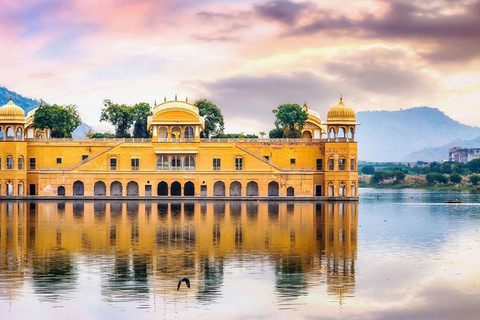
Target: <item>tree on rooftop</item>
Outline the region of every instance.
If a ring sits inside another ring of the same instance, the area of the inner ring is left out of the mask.
[[[129,106],[122,104],[123,105],[113,103],[109,100],[107,98],[104,102],[104,107],[101,111],[100,121],[107,122],[111,123],[115,128],[115,137],[120,138],[130,137],[130,129],[134,121],[133,108]]]
[[[196,100],[195,105],[198,107],[200,116],[205,116],[205,129],[201,133],[201,137],[205,137],[208,138],[214,136],[218,136],[224,132],[224,119],[220,109],[212,102],[206,99]]]
[[[152,115],[152,111],[148,103],[143,102],[135,104],[132,108],[134,124],[133,125],[133,138],[146,138],[150,137],[150,133],[147,129],[147,123],[148,117]]]
[[[50,129],[52,138],[72,138],[72,133],[81,123],[81,119],[76,105],[66,105],[62,106],[56,105],[42,105],[35,111],[33,123],[33,127],[44,130],[45,129]]]
[[[284,137],[291,138],[297,138],[301,137],[301,131],[303,128],[304,124],[308,117],[308,113],[304,110],[297,104],[283,104],[273,111],[276,117],[275,124],[276,128],[279,129],[284,128],[285,130]]]

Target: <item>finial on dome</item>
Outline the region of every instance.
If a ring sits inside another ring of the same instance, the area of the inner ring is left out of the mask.
[[[175,101],[177,101],[177,94],[175,94]]]
[[[340,98],[340,102],[343,102],[343,95],[341,94]]]
[[[10,95],[9,98],[10,101],[12,101],[12,95]]]
[[[186,102],[188,102],[188,96],[186,96]]]
[[[154,108],[157,104],[156,101],[156,98],[154,102]]]
[[[165,95],[164,98],[164,102],[168,101],[167,100]]]
[[[304,110],[307,111],[308,111],[308,106],[305,100],[303,107]]]
[[[40,106],[41,107],[42,107],[44,103],[43,104],[43,99],[41,99]]]

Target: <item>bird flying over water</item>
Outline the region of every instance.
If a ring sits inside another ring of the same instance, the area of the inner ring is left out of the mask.
[[[188,288],[190,288],[190,280],[188,278],[184,277],[182,278],[180,278],[178,282],[177,288],[177,292],[179,290],[182,282],[185,282]]]

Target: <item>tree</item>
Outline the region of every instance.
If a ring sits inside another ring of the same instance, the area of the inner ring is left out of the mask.
[[[429,184],[440,183],[444,184],[448,182],[448,178],[444,175],[440,173],[429,173],[426,175],[426,179]]]
[[[144,102],[135,104],[132,108],[134,124],[133,127],[133,138],[147,138],[151,136],[147,128],[147,123],[148,117],[152,115],[152,112],[149,104]]]
[[[115,126],[115,137],[120,138],[130,137],[130,128],[134,120],[133,108],[126,105],[113,104],[110,100],[106,99],[104,102],[104,107],[101,111],[100,121],[108,122]]]
[[[376,171],[371,179],[371,183],[381,183],[385,180],[390,179],[393,177],[393,173],[389,171],[378,170],[380,171]]]
[[[395,183],[399,183],[403,181],[405,179],[406,175],[406,173],[401,170],[394,170],[393,175],[395,178]]]
[[[375,173],[375,170],[374,166],[371,165],[367,165],[363,167],[361,171],[362,174],[366,174],[371,175]]]
[[[471,173],[480,173],[480,158],[479,158],[471,160],[467,164],[467,166]]]
[[[56,105],[42,105],[35,111],[33,123],[33,127],[40,129],[50,129],[52,138],[72,138],[72,133],[81,123],[81,119],[76,105],[66,105],[62,106]]]
[[[297,138],[301,137],[301,131],[303,128],[305,122],[308,118],[308,113],[304,110],[297,104],[283,104],[273,111],[276,117],[275,123],[276,129],[285,129],[284,137],[291,138]]]
[[[480,176],[478,175],[471,175],[469,178],[470,183],[473,185],[478,185],[478,184],[480,181]]]
[[[455,184],[461,183],[462,179],[461,175],[457,173],[452,173],[449,178],[450,181]]]
[[[283,138],[284,134],[284,130],[279,128],[274,128],[276,129],[272,129],[269,133],[269,138],[273,139],[276,138]]]
[[[205,116],[205,129],[201,133],[201,137],[205,137],[208,138],[212,136],[217,136],[222,133],[223,133],[224,129],[224,119],[220,109],[212,102],[205,99],[195,101],[195,106],[198,106],[200,116]]]
[[[266,132],[262,131],[259,132],[259,133],[262,139],[263,139],[266,134]]]

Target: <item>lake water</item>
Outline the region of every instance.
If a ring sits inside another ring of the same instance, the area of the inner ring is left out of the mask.
[[[205,319],[273,318],[280,319],[480,319],[480,197],[476,194],[417,190],[386,190],[360,189],[360,202],[311,203],[257,202],[6,202],[0,203],[0,319],[160,319]],[[185,276],[191,280],[190,290],[183,284],[177,292],[178,279]],[[461,199],[463,204],[445,204],[443,200]]]

